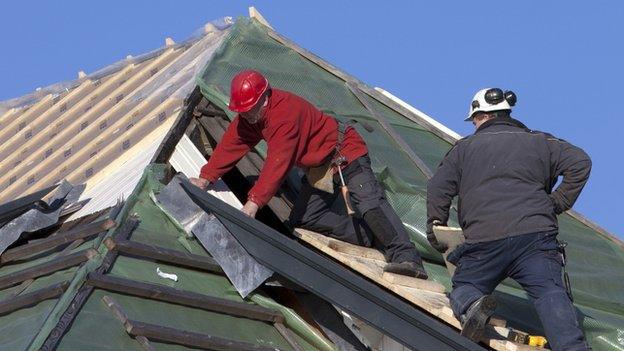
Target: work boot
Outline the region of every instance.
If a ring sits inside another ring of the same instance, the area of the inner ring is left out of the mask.
[[[491,295],[484,295],[473,303],[468,309],[465,314],[460,317],[462,328],[461,335],[465,336],[473,341],[478,342],[482,339],[487,323],[494,312],[497,305],[495,298]]]
[[[404,261],[399,263],[393,262],[387,263],[383,270],[386,272],[398,274],[427,280],[428,276],[422,264],[411,261]]]

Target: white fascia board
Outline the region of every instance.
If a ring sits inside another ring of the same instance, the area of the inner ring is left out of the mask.
[[[459,134],[437,121],[423,112],[415,108],[404,101],[385,90],[378,87],[373,88],[385,96],[399,104],[403,107],[409,110],[423,119],[427,120],[430,124],[445,134],[456,140],[463,138]]]

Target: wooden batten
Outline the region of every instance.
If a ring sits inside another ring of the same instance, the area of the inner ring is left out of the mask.
[[[82,251],[72,254],[55,258],[47,262],[0,277],[0,290],[20,283],[26,280],[48,275],[62,269],[66,269],[80,264],[86,261],[95,255],[97,255],[97,251],[90,249]]]
[[[123,150],[123,140],[117,142],[109,145],[97,153],[94,157],[90,158],[88,163],[84,164],[78,169],[73,170],[66,178],[71,182],[86,182],[86,191],[90,189],[104,179],[117,171],[129,160],[141,152],[143,152],[166,133],[171,127],[174,119],[169,116],[164,123],[147,135],[143,135],[138,142],[131,140],[131,147],[127,150]],[[90,177],[86,177],[86,172],[89,168],[93,168],[94,176]]]
[[[86,169],[89,169],[94,152],[99,153],[107,149],[112,145],[116,145],[120,155],[127,149],[122,146],[125,141],[130,140],[132,145],[138,140],[150,133],[154,129],[158,127],[159,123],[149,123],[155,121],[148,117],[154,117],[158,122],[158,117],[161,112],[165,114],[165,118],[163,122],[168,119],[175,109],[181,105],[180,101],[176,104],[176,100],[170,99],[158,105],[159,101],[147,100],[143,101],[137,106],[125,114],[98,136],[94,135],[85,135],[86,139],[81,137],[83,146],[66,161],[62,163],[62,159],[57,160],[57,165],[47,165],[49,169],[54,169],[55,171],[50,172],[34,184],[35,189],[43,184],[54,184],[56,180],[66,178],[70,174],[78,175],[85,174]],[[59,173],[58,166],[61,164],[69,171],[65,173]],[[126,131],[127,125],[133,125],[130,129]],[[133,124],[136,118],[137,124]],[[42,168],[46,166],[42,164]]]
[[[8,262],[14,261],[26,258],[30,256],[51,250],[57,247],[71,242],[77,240],[86,238],[102,232],[115,226],[115,222],[110,219],[103,221],[92,223],[74,228],[66,232],[59,232],[55,235],[27,244],[10,249],[4,252],[0,257],[0,263],[4,264]]]
[[[127,315],[120,305],[114,299],[109,296],[103,296],[102,300],[110,311],[121,324],[124,329],[128,319]],[[149,351],[155,351],[155,348],[151,344],[147,338],[143,336],[136,336],[135,340],[139,343],[144,350]]]
[[[386,132],[391,136],[393,141],[397,144],[400,150],[404,152],[413,163],[418,167],[428,180],[433,176],[433,172],[429,168],[407,143],[385,119],[376,112],[370,105],[357,85],[353,82],[346,82],[346,84],[349,89],[356,97],[365,108],[377,121]]]
[[[34,115],[27,119],[22,119],[21,123],[27,123],[26,127],[18,133],[16,133],[0,147],[0,159],[7,159],[9,155],[15,154],[19,157],[28,153],[29,146],[27,144],[28,140],[35,136],[47,127],[55,122],[57,117],[61,115],[66,110],[78,102],[97,87],[93,81],[85,81],[81,84],[72,90],[55,104],[40,114]],[[7,163],[0,168],[0,172],[3,172],[10,168],[11,165]]]
[[[87,110],[87,115],[91,109],[92,105],[100,98],[102,94],[106,94],[112,90],[121,81],[132,73],[135,66],[130,65],[105,82],[100,85],[93,91],[72,107],[58,116],[53,123],[47,125],[39,132],[21,146],[21,148],[31,150],[31,153],[23,159],[18,167],[14,167],[13,170],[7,169],[2,177],[0,175],[0,184],[4,183],[13,175],[23,174],[25,169],[24,165],[31,163],[38,159],[41,159],[41,152],[36,151],[41,150],[45,153],[43,150],[48,150],[56,142],[55,138],[48,137],[54,134],[54,129],[59,125],[63,125],[76,119]],[[7,166],[14,163],[19,160],[20,153],[8,157],[3,164]]]
[[[141,282],[128,279],[94,273],[90,273],[87,279],[87,284],[100,289],[158,301],[166,302],[183,306],[200,309],[212,312],[224,314],[267,322],[284,322],[284,317],[279,312],[260,306],[206,295],[178,289],[156,284]]]
[[[29,293],[0,301],[0,316],[7,314],[20,309],[35,305],[42,301],[59,297],[63,294],[69,285],[69,281],[64,281]]]
[[[3,128],[2,129],[10,123],[12,122],[13,118],[15,118],[15,114],[16,116],[20,110],[21,109],[17,108],[13,107],[5,111],[0,117],[0,128]]]
[[[78,147],[86,142],[86,135],[99,130],[98,122],[114,115],[128,105],[123,100],[128,101],[128,96],[133,91],[149,81],[155,76],[155,72],[167,67],[182,49],[175,50],[169,49],[156,58],[144,65],[141,70],[122,83],[94,106],[67,126],[54,138],[38,149],[43,150],[50,148],[55,149],[62,145]],[[10,174],[17,174],[22,173],[21,177],[27,179],[39,173],[44,175],[50,171],[50,165],[61,157],[66,156],[58,149],[53,151],[51,156],[45,159],[35,167],[25,171],[20,168],[25,168],[40,155],[34,154],[20,164],[19,170],[15,170]],[[3,192],[4,197],[14,196],[31,188],[23,178],[22,181],[14,183]],[[87,126],[83,131],[80,127],[86,122]],[[118,97],[122,97],[120,101],[116,101]]]
[[[14,112],[16,113],[11,114],[13,117],[10,122],[3,126],[0,130],[0,147],[9,139],[16,134],[20,133],[20,129],[19,127],[22,121],[26,121],[30,120],[33,116],[37,116],[47,109],[51,107],[54,103],[54,95],[48,94],[42,98],[32,106],[19,115],[15,109]]]

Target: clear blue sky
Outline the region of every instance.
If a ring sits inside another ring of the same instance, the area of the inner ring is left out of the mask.
[[[123,58],[129,54],[137,55],[162,46],[167,35],[180,42],[206,22],[221,17],[246,15],[248,6],[255,5],[277,31],[370,85],[383,87],[463,135],[472,133],[471,125],[463,122],[472,95],[481,87],[494,86],[514,90],[520,99],[513,115],[534,129],[548,131],[585,149],[593,159],[593,171],[589,182],[574,208],[621,238],[624,234],[622,173],[624,125],[621,109],[624,81],[624,1],[530,1],[512,2],[490,1],[270,1],[243,2],[239,1],[24,1],[4,3],[0,23],[3,42],[0,57],[0,100],[16,97],[56,82],[75,78],[80,69],[88,73]]]

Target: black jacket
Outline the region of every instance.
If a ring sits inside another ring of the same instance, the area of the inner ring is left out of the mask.
[[[495,240],[511,236],[537,232],[558,230],[556,215],[571,208],[589,177],[592,161],[583,150],[549,134],[530,130],[517,120],[507,117],[496,117],[482,124],[474,134],[458,141],[441,162],[434,176],[429,180],[427,202],[428,230],[431,231],[432,223],[437,220],[443,224],[447,223],[452,199],[458,194],[458,218],[467,242],[471,243]],[[561,184],[552,192],[559,176],[563,176]]]

